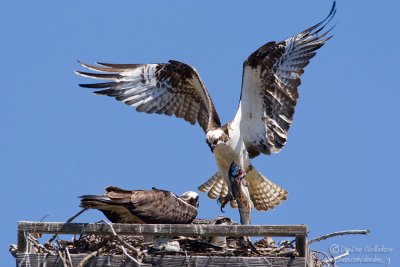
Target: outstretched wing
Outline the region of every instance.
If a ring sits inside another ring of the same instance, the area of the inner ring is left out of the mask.
[[[331,20],[336,13],[335,2],[327,18],[314,26],[290,38],[280,42],[269,42],[250,55],[244,63],[243,70],[242,95],[238,111],[234,119],[230,124],[234,131],[240,131],[250,157],[255,157],[261,153],[268,154],[279,152],[286,143],[288,131],[292,122],[295,106],[299,95],[297,89],[301,82],[300,78],[311,58],[315,56],[316,52],[332,36],[326,37],[330,30],[321,32]]]
[[[97,94],[110,96],[129,105],[136,107],[137,111],[141,112],[171,115],[184,119],[192,124],[198,122],[205,132],[208,129],[215,128],[220,126],[220,121],[208,92],[196,70],[190,66],[170,59],[169,63],[161,64],[119,64],[97,63],[102,66],[94,66],[79,62],[83,67],[98,72],[94,73],[75,71],[79,75],[96,79],[111,80],[109,82],[90,84],[80,84],[81,87],[96,89],[102,89],[93,92]]]

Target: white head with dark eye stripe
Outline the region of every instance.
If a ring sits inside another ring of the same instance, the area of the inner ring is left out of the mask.
[[[199,197],[198,193],[197,193],[193,191],[189,191],[184,193],[179,197],[182,199],[182,200],[195,207],[198,208],[199,204]]]
[[[229,140],[229,136],[220,128],[217,129],[208,131],[206,135],[206,142],[210,148],[211,150],[212,153],[214,149],[214,148],[220,144],[227,144],[225,143]]]

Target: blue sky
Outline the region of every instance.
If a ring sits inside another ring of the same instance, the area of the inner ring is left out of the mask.
[[[78,195],[102,193],[105,186],[112,185],[130,189],[149,189],[153,186],[179,193],[195,189],[216,171],[214,160],[205,142],[201,128],[172,117],[143,114],[110,98],[93,95],[90,90],[78,87],[78,83],[89,81],[72,73],[78,68],[77,59],[90,63],[97,61],[117,63],[155,63],[175,59],[193,65],[200,73],[212,97],[223,123],[232,119],[236,111],[240,93],[242,62],[261,45],[271,40],[280,41],[317,23],[327,15],[331,7],[332,1],[200,1],[194,2],[172,1],[65,1],[15,1],[3,0],[0,5],[1,49],[2,96],[0,100],[0,175],[3,187],[0,258],[3,266],[13,266],[14,260],[7,251],[8,245],[17,241],[17,221],[30,220],[63,221],[79,211]],[[330,245],[362,248],[365,252],[351,254],[351,258],[376,257],[391,261],[393,267],[399,260],[394,231],[399,225],[398,206],[400,132],[398,104],[400,94],[397,79],[399,66],[398,1],[337,1],[337,26],[333,31],[334,37],[321,49],[306,69],[300,88],[300,96],[287,144],[280,154],[258,157],[253,163],[256,168],[289,191],[288,200],[271,212],[252,212],[252,224],[308,224],[311,237],[339,230],[352,229],[372,229],[372,235],[335,238],[316,245],[313,249],[329,251]],[[220,214],[218,205],[201,192],[199,218],[212,218]],[[99,212],[90,211],[77,218],[78,222],[94,222],[104,217]],[[367,247],[376,245],[394,249],[393,253],[370,253]],[[227,208],[226,215],[238,221],[238,211]],[[340,266],[361,266],[347,263]]]

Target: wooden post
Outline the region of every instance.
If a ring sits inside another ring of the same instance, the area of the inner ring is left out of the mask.
[[[18,225],[18,233],[17,240],[18,238],[17,251],[19,253],[24,253],[28,251],[28,243],[26,237],[26,231],[20,229],[20,225]]]
[[[300,257],[305,257],[306,255],[306,246],[307,248],[306,239],[306,235],[304,234],[300,234],[296,235],[296,249],[299,254]]]

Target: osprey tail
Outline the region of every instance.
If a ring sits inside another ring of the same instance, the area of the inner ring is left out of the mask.
[[[288,198],[286,196],[288,192],[284,189],[271,181],[262,174],[258,172],[254,167],[245,176],[246,181],[249,183],[248,187],[251,199],[254,205],[257,210],[265,210],[272,209]]]
[[[130,210],[126,207],[130,202],[130,198],[112,199],[106,195],[84,195],[80,196],[81,200],[80,207],[88,209],[96,209],[102,212],[111,222],[116,223],[145,223],[141,219],[132,214]]]
[[[258,172],[254,167],[246,174],[245,178],[248,183],[248,188],[252,202],[257,210],[265,210],[272,209],[283,201],[287,199],[287,191],[274,183],[267,178],[262,174]],[[228,193],[228,186],[224,178],[217,172],[206,182],[199,186],[198,189],[203,192],[208,192],[208,198],[215,199],[220,196],[225,197]],[[237,203],[234,200],[230,202],[232,208],[237,208]]]
[[[219,197],[226,197],[229,191],[228,186],[225,180],[220,174],[218,170],[210,179],[198,187],[198,190],[202,192],[208,192],[208,197],[212,199],[215,199]],[[230,200],[230,204],[232,208],[238,208],[238,206],[235,200]]]
[[[80,207],[88,209],[99,209],[105,206],[108,206],[113,203],[112,202],[107,196],[103,195],[82,195],[84,196],[80,196],[81,200]]]

